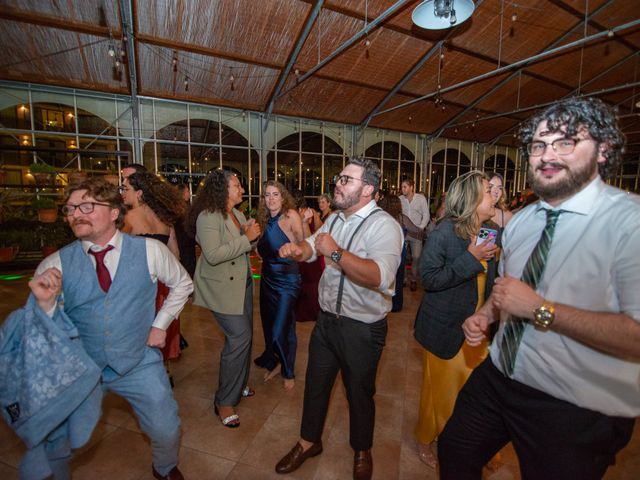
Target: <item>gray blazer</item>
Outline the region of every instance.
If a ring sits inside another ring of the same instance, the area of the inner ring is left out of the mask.
[[[464,341],[464,335],[461,327],[465,319],[474,313],[478,300],[477,283],[476,276],[484,270],[482,264],[467,249],[470,242],[457,236],[454,229],[454,221],[445,217],[428,237],[420,259],[420,272],[425,292],[416,317],[414,336],[419,343],[430,352],[443,359],[453,358],[459,351]],[[496,261],[492,260],[488,262],[485,300],[489,296],[495,279],[496,271]]]
[[[252,247],[247,237],[239,232],[230,215],[225,220],[220,212],[211,213],[204,211],[198,215],[196,226],[196,240],[201,247],[202,253],[198,261],[194,276],[194,304],[222,314],[234,314],[239,315],[243,313],[245,292],[248,280],[249,262],[248,254]],[[233,209],[232,213],[239,220],[240,224],[246,223],[246,219],[240,211]]]

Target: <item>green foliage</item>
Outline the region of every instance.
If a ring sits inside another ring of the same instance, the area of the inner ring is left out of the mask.
[[[32,208],[36,210],[45,209],[57,209],[57,206],[54,200],[48,197],[39,196],[33,199],[31,204]]]
[[[32,173],[39,173],[56,174],[56,169],[53,167],[45,163],[34,163],[30,164],[29,169]]]

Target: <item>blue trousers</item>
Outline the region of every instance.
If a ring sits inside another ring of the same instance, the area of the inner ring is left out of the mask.
[[[166,475],[177,465],[180,436],[180,421],[178,415],[178,410],[159,349],[146,347],[145,355],[140,363],[124,375],[120,375],[108,366],[102,371],[102,394],[111,391],[124,398],[130,403],[137,418],[141,429],[150,439],[152,448],[153,466],[160,475]],[[72,453],[67,441],[61,440],[47,444],[47,456],[54,472],[54,479],[59,480],[70,478],[68,464]]]

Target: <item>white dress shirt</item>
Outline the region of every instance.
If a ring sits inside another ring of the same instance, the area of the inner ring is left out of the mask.
[[[640,202],[640,197],[606,185],[599,177],[582,190],[555,208],[543,202],[536,203],[519,212],[507,226],[503,238],[503,255],[500,263],[501,273],[520,278],[525,265],[545,226],[546,220],[545,208],[563,210],[558,220],[543,275],[535,291],[548,300],[593,312],[623,313],[640,322]],[[526,327],[517,355],[512,378],[570,403],[614,416],[634,417],[640,415],[640,362],[617,357],[601,352],[561,334],[537,329],[530,322]],[[504,328],[504,317],[499,331],[491,347],[491,359],[500,370],[499,352]]]
[[[152,325],[165,331],[171,323],[179,314],[193,289],[192,281],[188,274],[173,254],[162,242],[149,238],[145,238],[148,269],[152,282],[160,281],[168,287],[170,291],[161,308],[156,315]],[[106,253],[104,262],[113,280],[119,265],[123,234],[118,230],[104,248],[87,241],[82,241],[82,247],[85,252],[91,251],[101,251],[108,245],[112,245],[113,249]],[[64,276],[59,252],[55,252],[42,261],[36,270],[36,274],[41,274],[44,270],[54,267],[60,270]],[[95,256],[87,254],[95,268],[96,263]],[[132,272],[133,275],[139,272]]]
[[[400,260],[403,243],[403,235],[399,223],[384,211],[379,211],[371,216],[357,233],[348,251],[361,258],[373,260],[379,266],[381,282],[376,290],[356,285],[346,275],[343,290],[341,314],[366,323],[372,323],[385,317],[391,308],[391,298],[395,291],[395,279]],[[337,216],[331,235],[338,245],[346,250],[353,233],[361,222],[378,206],[372,201],[347,218],[340,212],[331,214],[320,229],[306,239],[313,251],[312,257],[306,261],[311,262],[316,259],[315,238],[319,233],[328,233]],[[336,304],[342,269],[328,258],[319,285],[319,304],[324,311],[336,314]]]
[[[419,193],[414,193],[411,203],[406,196],[402,195],[400,197],[402,208],[402,213],[408,216],[413,223],[422,230],[428,225],[430,218],[428,203],[424,195]]]

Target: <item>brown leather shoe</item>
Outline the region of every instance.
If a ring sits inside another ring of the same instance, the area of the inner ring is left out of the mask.
[[[276,466],[275,469],[277,473],[282,474],[290,473],[298,469],[303,464],[306,459],[319,455],[323,451],[322,442],[314,443],[308,450],[304,451],[302,445],[298,442],[287,455],[280,460]]]
[[[177,466],[172,469],[167,475],[163,476],[157,472],[153,466],[152,467],[152,471],[154,478],[158,479],[159,480],[184,480],[184,478]]]
[[[356,452],[354,457],[353,480],[370,480],[372,476],[373,466],[371,454],[371,450],[365,450]]]

